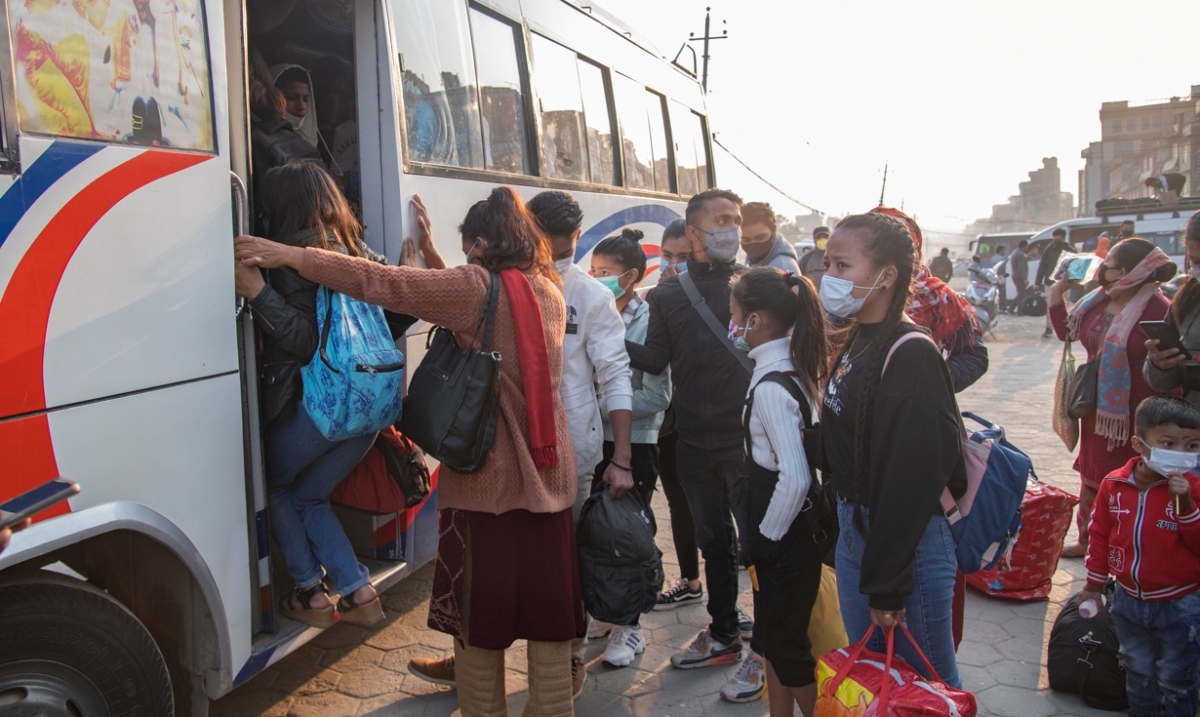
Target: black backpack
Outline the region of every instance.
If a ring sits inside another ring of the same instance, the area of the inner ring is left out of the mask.
[[[1053,625],[1049,641],[1047,662],[1049,683],[1052,690],[1079,694],[1086,704],[1094,708],[1111,711],[1122,711],[1128,708],[1126,693],[1126,673],[1119,653],[1120,644],[1108,606],[1102,607],[1094,618],[1083,618],[1078,611],[1079,594],[1068,600]],[[1103,591],[1111,606],[1115,584],[1110,580]]]
[[[583,505],[576,530],[581,585],[585,607],[594,619],[618,625],[633,625],[639,615],[650,611],[656,603],[664,581],[661,552],[655,542],[656,524],[652,513],[636,490],[631,490],[619,499],[613,498],[606,485],[601,484]]]

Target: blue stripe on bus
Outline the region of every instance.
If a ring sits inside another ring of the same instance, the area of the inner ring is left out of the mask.
[[[0,197],[0,248],[5,242],[17,224],[27,211],[46,191],[71,170],[104,148],[99,144],[55,141],[30,165],[24,171]]]
[[[606,237],[629,225],[640,223],[652,223],[665,227],[675,220],[681,218],[675,210],[667,206],[659,204],[645,204],[629,207],[611,215],[594,225],[580,237],[575,257],[576,262],[583,258],[593,247]]]
[[[237,687],[245,682],[260,672],[265,668],[280,645],[276,644],[269,647],[258,653],[252,655],[239,671],[233,681],[232,687]]]

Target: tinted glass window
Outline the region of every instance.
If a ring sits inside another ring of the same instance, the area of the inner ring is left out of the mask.
[[[678,177],[678,193],[685,196],[690,196],[708,188],[707,151],[703,118],[679,103],[672,101],[670,105],[670,115]]]
[[[601,68],[580,58],[577,65],[584,105],[589,164],[589,177],[591,182],[606,185],[615,185],[619,184],[614,159],[613,131],[607,92],[605,87],[604,72]]]
[[[402,59],[403,98],[407,129],[407,157],[413,161],[481,169],[485,166],[474,61],[472,56],[470,30],[465,3],[436,0],[393,0],[396,40]]]
[[[655,190],[662,192],[674,191],[670,178],[671,172],[669,160],[671,154],[668,148],[665,109],[665,99],[660,95],[647,91],[646,104],[654,158],[653,168],[655,181]]]
[[[584,106],[580,88],[580,81],[575,52],[535,34],[532,49],[536,76],[542,137],[543,173],[546,177],[583,181],[588,180],[587,146],[585,136]]]
[[[166,6],[138,4],[115,4],[103,1],[34,3],[9,0],[8,7],[15,68],[17,112],[21,131],[143,145],[210,151],[216,150],[204,5],[196,0],[178,0]]]
[[[642,85],[620,75],[614,75],[614,85],[618,118],[620,123],[622,147],[625,167],[625,187],[654,190],[653,157],[652,142],[646,110],[646,92]]]
[[[529,171],[524,110],[525,106],[517,48],[518,28],[473,8],[469,10],[477,65],[482,109],[484,165],[489,170],[525,174]]]

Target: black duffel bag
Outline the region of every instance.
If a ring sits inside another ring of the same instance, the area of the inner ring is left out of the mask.
[[[493,443],[499,412],[499,378],[501,371],[501,355],[490,350],[499,293],[499,277],[492,272],[488,291],[471,345],[466,350],[459,348],[452,331],[436,326],[427,339],[427,353],[411,377],[398,430],[443,464],[460,473],[470,473],[481,469]],[[474,349],[474,342],[482,329],[483,335],[479,350]]]
[[[606,485],[600,483],[582,507],[576,530],[581,585],[585,607],[593,619],[618,625],[633,625],[639,616],[653,609],[664,582],[661,552],[655,542],[656,525],[652,512],[635,489],[627,492],[619,499],[614,498]]]
[[[1078,608],[1079,598],[1078,594],[1068,600],[1053,625],[1049,641],[1047,664],[1050,689],[1080,695],[1086,704],[1094,708],[1111,711],[1122,711],[1128,708],[1126,693],[1126,674],[1119,652],[1120,644],[1108,606],[1102,607],[1094,618],[1086,618],[1080,615]],[[1105,587],[1104,595],[1111,606],[1115,585],[1111,579]]]
[[[1033,290],[1029,290],[1018,306],[1018,313],[1023,316],[1031,316],[1038,317],[1045,316],[1048,310],[1048,304],[1044,295],[1041,291]]]

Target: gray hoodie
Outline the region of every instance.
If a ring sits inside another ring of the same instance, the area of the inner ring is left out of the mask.
[[[787,272],[791,272],[796,275],[800,274],[796,253],[792,245],[777,234],[768,253],[761,259],[756,261],[747,259],[747,265],[751,267],[766,266],[772,266]]]

